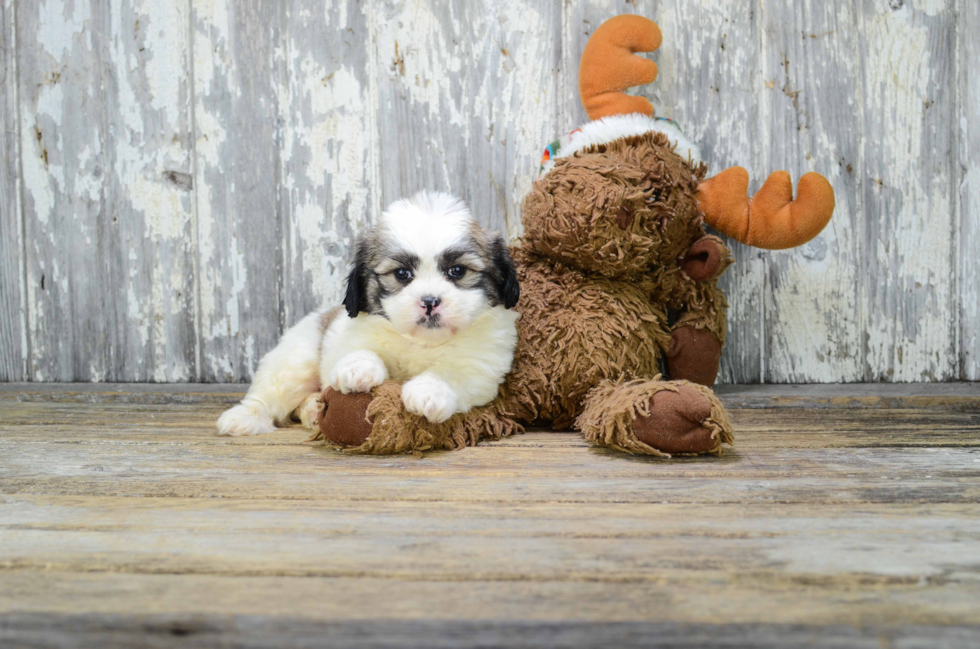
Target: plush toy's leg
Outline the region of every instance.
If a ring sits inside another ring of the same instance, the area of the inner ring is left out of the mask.
[[[675,380],[686,380],[710,387],[714,382],[718,372],[721,353],[725,337],[727,304],[724,294],[718,289],[716,280],[733,261],[731,252],[718,237],[708,235],[697,240],[679,261],[681,281],[676,282],[667,303],[679,312],[672,326],[670,345],[664,351],[668,377]]]
[[[419,453],[423,451],[438,449],[452,450],[475,445],[483,439],[498,439],[524,430],[513,419],[501,414],[493,404],[455,415],[441,424],[433,424],[424,418],[407,412],[401,400],[401,383],[387,381],[368,393],[354,393],[345,395],[328,388],[323,391],[320,400],[321,410],[317,420],[318,430],[311,439],[322,439],[355,453],[372,454]]]
[[[588,439],[594,443],[631,453],[665,456],[675,453],[689,454],[720,453],[722,443],[733,444],[732,426],[721,403],[708,387],[684,381],[663,381],[658,378],[625,382],[604,381],[586,397],[585,407],[576,424]]]

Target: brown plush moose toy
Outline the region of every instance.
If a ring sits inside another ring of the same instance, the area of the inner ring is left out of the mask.
[[[388,381],[368,394],[345,395],[326,389],[321,398],[319,437],[361,453],[392,453],[457,448],[521,431],[521,424],[580,430],[592,443],[632,453],[666,456],[673,453],[716,453],[734,438],[727,414],[712,390],[725,337],[726,301],[716,281],[733,259],[720,238],[706,234],[705,223],[743,244],[772,249],[794,247],[814,238],[830,220],[834,207],[833,189],[823,177],[812,172],[802,176],[795,201],[788,172],[773,173],[754,197],[748,198],[748,172],[736,166],[708,179],[697,148],[671,121],[653,117],[653,108],[646,99],[624,95],[623,89],[655,80],[658,66],[634,52],[656,50],[662,41],[658,26],[646,18],[626,14],[609,20],[595,31],[584,50],[580,70],[580,94],[591,121],[546,149],[540,177],[523,203],[524,236],[511,247],[521,285],[519,339],[513,367],[494,402],[436,425],[403,409],[399,385]]]

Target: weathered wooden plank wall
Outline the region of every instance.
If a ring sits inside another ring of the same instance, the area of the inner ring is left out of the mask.
[[[543,143],[585,121],[577,96],[578,57],[592,29],[612,15],[631,11],[657,19],[664,32],[659,81],[641,91],[699,141],[714,171],[736,163],[750,168],[755,189],[773,169],[824,172],[837,190],[838,209],[831,227],[801,250],[768,253],[733,244],[738,262],[725,279],[731,304],[729,341],[722,374],[726,382],[784,382],[980,380],[980,82],[977,71],[980,10],[975,0],[636,0],[470,1],[248,0],[0,0],[0,111],[0,380],[245,381],[282,331],[309,309],[339,300],[352,236],[393,199],[425,187],[455,191],[468,200],[483,223],[518,234],[520,201],[531,185]]]
[[[960,0],[958,5],[957,50],[958,126],[959,146],[955,160],[958,200],[954,231],[959,240],[959,264],[956,270],[959,289],[959,355],[961,376],[980,381],[980,76],[977,72],[977,64],[980,60],[980,45],[973,35],[980,32],[980,2]]]
[[[28,355],[25,327],[23,251],[22,224],[19,201],[20,185],[17,114],[18,110],[14,0],[1,0],[0,5],[0,85],[3,89],[3,95],[0,99],[0,381],[22,381],[28,377],[26,362]]]

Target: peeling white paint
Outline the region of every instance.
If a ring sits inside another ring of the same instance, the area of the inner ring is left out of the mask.
[[[816,240],[795,251],[777,251],[770,254],[766,319],[768,350],[766,357],[767,382],[852,382],[864,379],[863,338],[858,294],[860,283],[860,233],[852,225],[860,220],[849,184],[857,167],[860,174],[860,159],[841,159],[850,149],[852,132],[839,127],[855,122],[860,114],[854,103],[860,96],[860,61],[840,53],[857,39],[853,17],[837,15],[838,7],[819,0],[792,5],[772,5],[764,13],[762,48],[765,61],[762,121],[771,152],[765,173],[787,167],[796,181],[806,171],[815,171],[827,177],[837,192],[837,209],[829,226]],[[788,142],[779,137],[788,132],[798,136]],[[815,36],[802,39],[796,34],[808,31]]]
[[[21,111],[21,135],[22,167],[24,178],[24,186],[33,202],[35,214],[42,226],[48,226],[54,213],[55,196],[65,191],[64,167],[56,163],[52,164],[50,156],[45,155],[46,145],[57,132],[63,121],[62,108],[64,100],[61,86],[56,84],[40,86],[36,108],[29,112]],[[48,122],[55,127],[54,132],[47,126]],[[54,146],[59,146],[57,139]]]
[[[957,269],[959,313],[959,345],[962,380],[980,381],[980,259],[976,253],[980,248],[980,78],[975,67],[964,62],[980,60],[980,44],[972,36],[980,27],[980,3],[961,0],[958,15],[959,73],[959,145],[958,160],[962,173],[957,206],[957,227],[959,262]]]
[[[215,213],[214,207],[219,199],[225,200],[235,189],[233,182],[223,186],[215,186],[226,165],[233,164],[222,155],[231,142],[228,131],[234,132],[234,125],[227,123],[223,95],[234,96],[239,94],[234,75],[227,73],[232,60],[230,36],[231,32],[230,3],[226,0],[208,0],[193,3],[194,72],[195,160],[194,183],[196,198],[199,304],[199,323],[201,346],[211,347],[215,341],[234,341],[239,334],[240,324],[241,295],[249,276],[235,233],[224,232],[223,221],[227,218],[233,222],[239,215]],[[220,358],[211,353],[201,353],[201,376],[211,375],[220,380],[235,380],[237,373],[229,358]]]
[[[917,10],[928,16],[937,16],[944,12],[952,9],[952,2],[949,0],[909,0],[912,7]],[[907,8],[902,8],[906,10]]]
[[[75,0],[70,2],[63,0],[48,0],[44,3],[51,6],[39,12],[39,17],[37,33],[37,43],[52,57],[57,60],[61,60],[71,53],[72,41],[74,37],[84,37],[88,23],[88,19],[91,14],[91,4],[86,0]]]
[[[106,8],[78,0],[25,3],[37,15],[36,32],[18,39],[24,61],[19,120],[24,207],[28,220],[27,326],[35,379],[58,379],[68,370],[112,381],[120,358],[130,375],[163,382],[207,376],[227,380],[249,375],[279,327],[272,319],[281,296],[284,322],[296,321],[302,309],[340,301],[352,238],[387,201],[424,183],[466,194],[480,218],[519,236],[519,215],[545,143],[583,121],[575,76],[587,34],[605,18],[628,10],[656,19],[664,31],[659,81],[639,91],[706,148],[712,172],[736,163],[751,169],[753,190],[780,164],[798,176],[809,168],[825,174],[839,191],[839,211],[830,228],[808,247],[772,255],[736,246],[740,264],[728,272],[731,329],[724,376],[780,381],[927,380],[965,376],[980,380],[980,301],[975,256],[968,254],[980,238],[974,215],[980,202],[980,165],[974,152],[979,86],[966,75],[958,115],[952,115],[951,90],[939,93],[949,27],[962,14],[960,62],[977,58],[967,35],[977,9],[961,0],[908,0],[900,7],[846,0],[760,3],[753,17],[736,0],[660,1],[577,0],[556,4],[507,0],[452,4],[338,2],[259,9],[285,19],[270,51],[253,50],[240,21],[256,19],[249,8],[228,0],[112,0]],[[91,323],[108,303],[124,320],[82,365],[57,335],[68,315]],[[253,213],[235,214],[243,180],[279,198],[282,240],[255,243]],[[276,120],[277,169],[256,169],[247,152],[268,151],[272,143],[249,143],[241,121]],[[198,323],[200,366],[195,369],[186,350],[188,312]],[[255,285],[278,274],[288,294],[256,300]],[[79,276],[79,262],[120,284],[95,287]],[[270,75],[257,75],[253,63],[267,60],[271,50],[275,65]],[[192,184],[168,182],[165,171],[193,174]],[[845,148],[852,156],[850,173],[836,159]],[[260,89],[251,105],[242,100],[251,84]],[[106,228],[120,238],[114,250],[104,239]],[[954,142],[945,130],[959,127],[957,162]],[[93,260],[98,248],[122,258]],[[847,96],[827,98],[840,88],[854,88]],[[850,118],[861,124],[851,132],[842,126]]]
[[[434,8],[429,2],[403,3],[398,14],[378,23],[377,48],[382,57],[388,56],[387,66],[389,78],[399,80],[399,89],[407,94],[415,105],[424,111],[429,120],[458,127],[464,140],[469,138],[469,118],[460,99],[461,91],[457,82],[464,65],[461,53],[467,49],[467,43],[480,35],[481,31],[477,25],[462,24],[452,16],[459,8],[451,5],[441,9]]]
[[[879,308],[868,320],[867,364],[872,368],[873,377],[897,381],[943,380],[953,377],[955,360],[949,352],[953,347],[950,306],[951,302],[952,252],[950,217],[952,210],[948,188],[948,166],[938,162],[946,152],[935,150],[932,134],[925,133],[927,103],[933,96],[934,49],[930,45],[930,28],[914,18],[907,6],[896,12],[884,7],[867,21],[866,110],[875,115],[882,115],[885,126],[877,136],[881,150],[879,178],[869,178],[884,217],[882,234],[869,251],[892,280],[882,288],[884,303],[896,302],[895,310]]]
[[[342,67],[330,72],[317,64],[308,51],[298,62],[299,73],[287,94],[288,104],[301,113],[310,112],[309,121],[290,120],[284,130],[286,144],[283,159],[286,169],[293,171],[284,184],[292,203],[293,229],[289,248],[299,254],[299,265],[307,276],[313,295],[323,304],[337,304],[342,296],[342,280],[353,240],[336,226],[344,225],[358,232],[366,221],[368,193],[366,178],[370,135],[365,124],[365,90],[352,70]],[[308,165],[290,165],[296,147],[302,147],[307,153]],[[345,213],[354,219],[354,223],[343,223]],[[286,314],[291,322],[303,314]]]

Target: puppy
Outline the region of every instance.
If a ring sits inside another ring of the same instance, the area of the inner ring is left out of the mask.
[[[367,392],[387,379],[404,382],[401,395],[406,409],[435,423],[493,400],[511,364],[517,340],[517,313],[511,310],[520,298],[517,275],[504,238],[482,231],[463,203],[448,194],[423,192],[392,204],[382,215],[379,223],[358,241],[343,306],[312,313],[286,332],[279,344],[260,361],[253,383],[241,403],[223,413],[216,424],[220,435],[250,435],[271,432],[295,415],[307,427],[315,426],[318,394],[324,385],[344,393]]]

